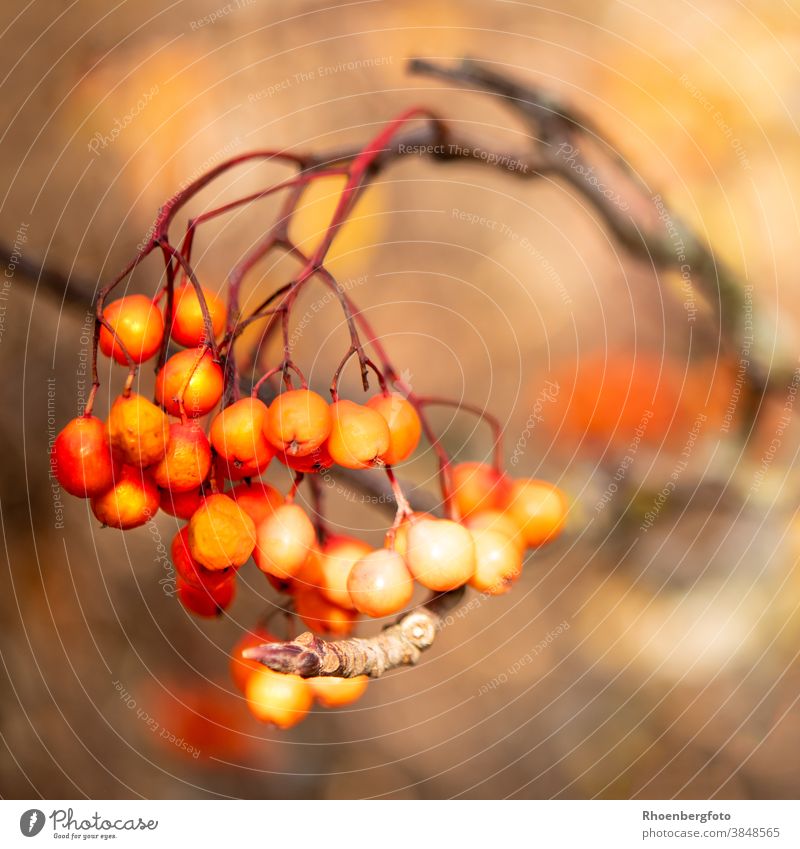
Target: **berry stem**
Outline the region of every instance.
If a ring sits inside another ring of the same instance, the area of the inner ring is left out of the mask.
[[[159,242],[160,246],[178,262],[194,288],[201,310],[206,337],[205,344],[211,352],[214,360],[219,362],[219,353],[216,343],[212,320],[202,287],[187,259],[164,238]],[[171,312],[168,316],[169,322],[171,325]]]
[[[437,396],[417,396],[416,400],[421,407],[430,406],[446,406],[471,413],[486,423],[492,429],[494,441],[493,446],[493,466],[497,471],[502,473],[504,468],[503,436],[503,429],[498,419],[490,413],[477,405],[466,403],[460,400]]]
[[[386,537],[386,542],[388,547],[393,549],[397,531],[404,519],[409,518],[413,516],[413,511],[390,465],[385,465],[385,469],[397,506],[396,512],[393,523],[387,532]]]

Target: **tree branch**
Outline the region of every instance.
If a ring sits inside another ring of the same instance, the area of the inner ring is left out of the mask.
[[[353,189],[360,189],[365,182],[397,159],[410,155],[426,155],[439,162],[474,162],[527,181],[551,174],[569,184],[591,204],[615,238],[630,254],[662,270],[688,265],[698,279],[699,292],[716,311],[720,337],[728,351],[739,350],[744,314],[744,285],[731,270],[722,265],[702,239],[664,205],[659,213],[668,218],[672,231],[657,232],[641,218],[655,217],[656,196],[587,117],[561,103],[558,98],[534,85],[522,84],[498,74],[488,64],[466,59],[451,68],[418,58],[409,64],[410,70],[498,96],[523,119],[530,132],[532,149],[524,153],[494,150],[456,134],[451,126],[431,114],[423,126],[396,137],[379,138],[364,160]],[[327,642],[307,632],[292,641],[268,644],[248,650],[247,655],[278,671],[309,677],[320,675],[350,677],[364,674],[376,677],[397,666],[416,663],[422,652],[431,646],[442,623],[442,614],[460,600],[464,589],[441,595],[407,614],[376,637]],[[164,233],[176,209],[220,172],[250,158],[281,158],[297,165],[302,173],[356,160],[365,153],[360,148],[336,150],[317,155],[253,152],[218,166],[163,207],[157,220],[158,233]],[[27,260],[17,264],[20,271],[69,304],[87,307],[97,287],[87,281],[80,281]],[[619,183],[628,185],[640,204],[635,217],[629,207],[607,196],[598,180],[586,179],[593,168],[582,147],[596,147]],[[765,386],[767,378],[748,369],[747,378],[753,395]],[[311,275],[319,265],[322,257],[311,257],[304,273]],[[8,261],[13,252],[0,244],[0,261]],[[377,503],[392,504],[383,491],[375,490]],[[371,489],[367,483],[350,478],[361,489]],[[676,240],[682,241],[682,251],[676,251]]]
[[[532,133],[533,150],[526,153],[493,150],[455,133],[452,127],[438,119],[391,141],[374,159],[370,168],[376,173],[398,159],[421,152],[440,162],[474,162],[526,180],[553,174],[571,186],[590,202],[615,238],[632,256],[653,264],[656,268],[676,270],[687,265],[697,280],[699,292],[717,314],[720,335],[726,348],[733,353],[740,348],[744,311],[744,284],[730,268],[720,262],[702,238],[664,204],[662,215],[668,219],[671,232],[658,233],[607,196],[600,183],[585,176],[595,170],[578,143],[596,146],[620,182],[628,183],[640,202],[654,209],[656,196],[587,116],[560,101],[559,97],[532,84],[522,84],[498,73],[486,63],[466,58],[451,68],[424,59],[412,59],[408,70],[499,96],[523,120]],[[68,277],[59,271],[27,260],[18,264],[20,271],[71,305],[84,307],[97,288],[91,282]],[[358,148],[345,148],[314,155],[284,154],[309,171],[349,162],[358,154]],[[7,262],[12,253],[8,245],[0,244],[0,262]],[[757,386],[766,382],[765,374],[750,374]]]
[[[255,660],[278,672],[298,675],[304,678],[324,676],[351,677],[365,675],[375,678],[394,668],[417,663],[422,653],[432,645],[443,624],[445,614],[463,598],[464,588],[433,597],[428,603],[405,614],[379,634],[369,638],[353,638],[328,642],[307,631],[291,641],[269,643],[246,650],[243,657]]]
[[[616,171],[617,184],[628,183],[645,207],[653,208],[659,196],[646,185],[589,117],[563,103],[554,95],[531,84],[521,84],[497,73],[487,64],[467,58],[451,68],[427,60],[415,59],[410,62],[411,71],[497,95],[523,120],[531,132],[539,161],[538,172],[555,174],[589,201],[618,241],[633,255],[663,269],[679,269],[686,266],[698,277],[702,296],[716,311],[723,341],[730,353],[740,349],[744,312],[744,284],[731,269],[721,263],[702,238],[665,205],[663,213],[668,219],[673,233],[656,234],[606,194],[600,181],[586,178],[595,171],[578,142],[590,142],[598,147],[610,167]]]

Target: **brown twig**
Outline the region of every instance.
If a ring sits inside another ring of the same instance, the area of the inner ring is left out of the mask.
[[[436,596],[425,604],[403,615],[393,624],[374,637],[366,638],[353,638],[328,642],[307,631],[293,640],[265,644],[245,651],[244,656],[259,662],[278,672],[298,675],[304,678],[325,676],[350,677],[365,675],[375,678],[394,668],[415,664],[423,652],[431,646],[444,621],[445,614],[455,606],[463,596],[463,588]]]
[[[466,58],[452,67],[421,59],[413,59],[408,66],[411,71],[497,95],[524,120],[530,131],[535,150],[535,172],[555,175],[570,185],[592,204],[616,239],[634,256],[662,269],[678,269],[682,266],[689,267],[705,300],[717,311],[719,335],[730,353],[740,349],[744,314],[744,284],[713,252],[705,242],[677,215],[665,206],[663,214],[668,217],[674,234],[655,232],[606,195],[602,184],[585,176],[593,170],[583,148],[593,143],[616,174],[618,184],[628,183],[646,206],[653,207],[658,194],[652,192],[596,126],[590,118],[560,101],[557,97],[533,84],[517,82],[497,72],[486,63]],[[676,251],[675,243],[683,244],[682,251]],[[511,174],[519,173],[509,168]]]

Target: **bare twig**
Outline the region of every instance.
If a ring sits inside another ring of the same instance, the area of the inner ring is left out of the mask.
[[[262,663],[275,671],[298,675],[304,678],[325,676],[352,677],[366,675],[375,678],[394,668],[415,664],[423,652],[431,646],[442,625],[444,616],[463,597],[463,588],[433,598],[427,603],[401,616],[398,621],[374,637],[362,639],[356,638],[327,642],[307,631],[293,640],[265,644],[245,651],[244,656]]]
[[[410,61],[410,70],[497,95],[521,117],[531,131],[539,173],[554,174],[569,184],[590,202],[618,241],[632,254],[663,269],[688,266],[701,284],[701,294],[717,313],[723,343],[732,351],[739,349],[744,316],[744,286],[731,269],[721,263],[702,238],[669,209],[665,210],[676,235],[654,232],[604,193],[604,185],[584,177],[593,170],[580,145],[594,144],[615,171],[618,185],[627,183],[646,205],[652,207],[657,196],[640,178],[589,118],[563,103],[551,93],[531,84],[521,84],[498,73],[486,63],[467,59],[451,67],[420,59]],[[681,261],[674,245],[682,243]]]

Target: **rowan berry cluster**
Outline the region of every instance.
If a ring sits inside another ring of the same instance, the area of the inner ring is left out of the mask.
[[[93,391],[84,414],[70,421],[55,440],[51,459],[56,478],[71,495],[89,499],[93,513],[103,525],[124,530],[144,525],[159,509],[186,522],[172,540],[171,555],[177,575],[177,597],[185,609],[199,616],[217,616],[232,604],[239,572],[250,559],[275,589],[290,596],[293,613],[312,631],[336,638],[349,636],[360,614],[374,618],[394,615],[410,605],[416,584],[440,594],[467,584],[488,595],[506,592],[521,574],[525,549],[551,541],[562,529],[567,512],[564,496],[551,484],[537,480],[511,480],[502,470],[499,425],[494,464],[468,463],[453,465],[424,415],[427,405],[446,403],[488,416],[467,405],[387,389],[391,382],[403,386],[377,338],[370,339],[382,366],[367,358],[356,328],[367,324],[322,264],[326,252],[379,145],[373,142],[357,155],[344,173],[349,178],[326,235],[313,257],[304,257],[286,235],[274,236],[267,249],[279,244],[306,262],[304,271],[246,318],[238,316],[237,282],[230,282],[228,305],[198,282],[189,261],[196,220],[191,221],[180,253],[169,244],[165,229],[187,192],[165,206],[150,244],[98,301]],[[382,547],[374,548],[361,539],[330,532],[318,515],[311,516],[295,499],[301,482],[336,466],[352,470],[385,469],[398,509]],[[328,707],[350,704],[364,692],[367,678],[302,678],[275,672],[243,656],[248,648],[276,640],[262,628],[247,632],[232,654],[231,673],[254,715],[285,729],[303,718],[315,700]],[[301,285],[317,275],[336,290],[347,318],[352,344],[333,376],[330,402],[310,388],[289,354],[288,315]],[[392,470],[413,455],[423,433],[439,457],[445,519],[412,511]],[[240,328],[259,317],[284,328],[284,358],[265,372],[244,398],[233,352]],[[145,255],[158,247],[164,254],[167,280],[153,299],[134,293],[105,304],[105,295]],[[129,370],[129,380],[104,421],[91,413],[98,384],[96,347]],[[338,379],[343,366],[357,355],[366,391],[370,369],[381,387],[364,404],[339,398]],[[154,402],[131,390],[139,364],[157,357]],[[260,478],[274,459],[292,470],[293,484],[285,495]],[[325,172],[311,170],[296,182],[301,188]],[[262,401],[262,389],[272,387],[271,402]],[[182,348],[168,356],[170,342]]]

